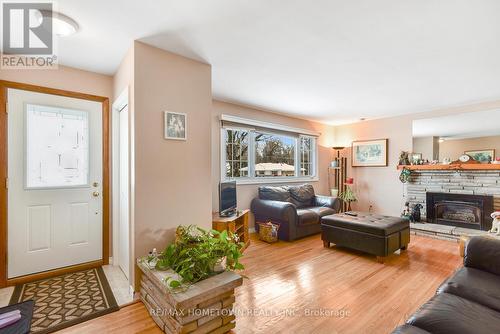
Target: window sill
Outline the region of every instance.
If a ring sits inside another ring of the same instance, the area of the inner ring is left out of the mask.
[[[293,183],[316,182],[320,181],[318,177],[313,177],[291,178],[269,178],[261,177],[263,178],[241,179],[236,179],[237,185],[257,185],[274,184]],[[223,181],[229,181],[228,179]]]

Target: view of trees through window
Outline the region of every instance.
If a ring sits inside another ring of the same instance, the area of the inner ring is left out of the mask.
[[[314,175],[313,153],[315,148],[314,139],[310,137],[296,137],[279,134],[275,134],[241,129],[224,129],[225,139],[225,173],[227,178],[252,177],[279,177],[310,176]],[[298,150],[298,161],[296,161],[296,150]],[[297,170],[300,170],[299,175],[297,175]]]
[[[248,162],[249,138],[250,132],[245,130],[236,130],[226,129],[226,177],[231,178],[237,177],[248,176]]]
[[[302,176],[309,176],[313,175],[313,139],[309,137],[300,137],[300,141],[301,173]]]
[[[255,176],[260,177],[285,176],[295,176],[295,138],[286,136],[260,133],[255,133]]]

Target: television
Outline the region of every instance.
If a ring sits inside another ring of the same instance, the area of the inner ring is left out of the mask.
[[[221,182],[219,188],[219,215],[222,217],[228,217],[234,215],[236,211],[237,206],[236,185],[236,180],[231,182]]]

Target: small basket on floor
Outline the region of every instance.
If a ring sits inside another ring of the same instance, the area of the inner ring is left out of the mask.
[[[259,239],[269,243],[273,243],[278,241],[278,230],[280,225],[278,223],[274,223],[270,221],[264,223],[260,222],[256,223],[259,225]]]

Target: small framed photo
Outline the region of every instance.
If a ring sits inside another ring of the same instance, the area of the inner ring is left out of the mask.
[[[166,111],[164,113],[164,135],[165,139],[180,140],[187,140],[187,114],[183,113],[179,113]]]
[[[420,161],[421,159],[422,161],[422,153],[412,153],[411,156],[411,161],[412,163],[416,163]]]
[[[383,167],[388,166],[388,139],[378,139],[376,140],[354,141],[352,144],[352,167]]]

